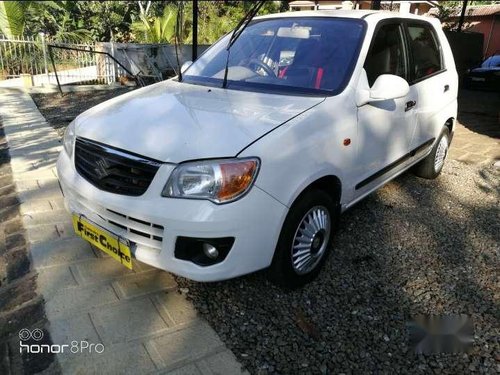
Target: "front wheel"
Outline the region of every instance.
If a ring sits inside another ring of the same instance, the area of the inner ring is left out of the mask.
[[[413,169],[414,174],[420,177],[428,179],[434,179],[439,176],[441,172],[444,165],[445,160],[448,153],[449,143],[449,131],[447,127],[444,127],[442,131],[438,140],[434,146],[430,154],[424,159],[417,164]]]
[[[328,194],[321,190],[310,190],[301,196],[298,201],[293,204],[284,223],[269,273],[270,279],[274,282],[285,287],[294,288],[301,286],[313,280],[318,274],[326,259],[331,243],[331,238],[336,220],[337,212],[335,202]]]

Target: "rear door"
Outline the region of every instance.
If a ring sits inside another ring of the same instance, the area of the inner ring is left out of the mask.
[[[410,60],[409,82],[412,89],[418,92],[417,112],[417,127],[410,148],[414,149],[439,136],[441,129],[444,124],[438,115],[454,98],[452,86],[453,82],[450,72],[446,71],[444,64],[442,48],[437,35],[432,25],[428,22],[415,20],[408,20],[405,24]]]

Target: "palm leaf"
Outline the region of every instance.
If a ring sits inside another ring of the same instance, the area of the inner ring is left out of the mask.
[[[163,42],[170,42],[173,38],[175,34],[175,29],[177,18],[176,10],[171,7],[165,7],[163,15],[161,18],[162,29],[161,32]]]
[[[11,39],[16,36],[23,35],[26,19],[30,17],[31,11],[35,11],[38,13],[43,11],[47,12],[49,7],[53,10],[63,10],[63,7],[55,1],[0,1],[0,30],[6,37]]]
[[[23,34],[26,17],[26,12],[33,2],[31,1],[0,1],[0,31],[8,38],[12,38]]]
[[[132,22],[131,29],[136,35],[137,39],[143,42],[154,43],[170,43],[173,39],[175,35],[175,28],[177,17],[175,8],[171,6],[164,7],[163,15],[149,19],[145,15],[140,15],[140,21]]]

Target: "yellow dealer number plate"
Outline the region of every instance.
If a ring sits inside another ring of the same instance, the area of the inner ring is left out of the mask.
[[[132,270],[132,264],[130,248],[128,245],[120,241],[119,237],[101,228],[97,225],[92,223],[84,217],[73,213],[73,226],[76,233],[78,235],[93,245],[106,253],[126,267]]]

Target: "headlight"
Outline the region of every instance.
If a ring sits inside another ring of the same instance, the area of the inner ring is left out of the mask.
[[[71,159],[73,151],[76,137],[75,128],[75,123],[73,120],[68,126],[66,129],[63,139],[63,145],[66,152],[69,156]]]
[[[216,203],[225,203],[236,200],[247,192],[251,187],[257,174],[259,167],[259,160],[255,158],[248,158],[244,159],[229,159],[213,160],[187,163],[177,166],[171,175],[161,195],[167,197],[198,199],[205,199],[210,200]]]

